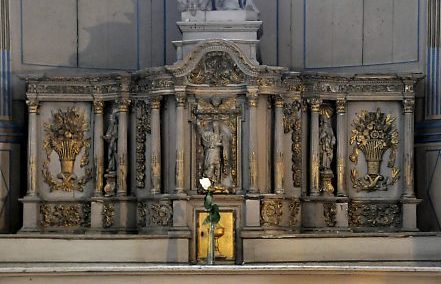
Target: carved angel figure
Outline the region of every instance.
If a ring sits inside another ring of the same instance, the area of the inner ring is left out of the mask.
[[[213,121],[209,122],[205,121],[201,122],[198,121],[198,129],[201,139],[202,145],[204,149],[204,176],[209,178],[213,182],[215,187],[231,188],[233,185],[233,181],[231,173],[231,148],[232,134],[229,128],[221,122],[217,121]]]

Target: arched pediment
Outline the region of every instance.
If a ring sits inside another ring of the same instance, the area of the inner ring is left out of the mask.
[[[186,77],[186,81],[191,84],[201,84],[213,86],[224,86],[232,84],[243,84],[254,78],[259,77],[260,72],[266,67],[258,65],[258,63],[249,59],[243,52],[238,45],[230,41],[222,40],[208,40],[201,43],[181,61],[171,66],[166,66],[166,69],[176,78]]]

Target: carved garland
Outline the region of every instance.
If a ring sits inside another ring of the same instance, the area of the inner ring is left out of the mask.
[[[137,226],[140,227],[145,227],[146,225],[147,206],[145,202],[138,202],[137,207]]]
[[[301,109],[301,105],[299,101],[295,101],[293,102],[284,104],[284,118],[283,116],[284,133],[292,132],[291,138],[292,140],[291,150],[292,152],[292,165],[293,179],[294,187],[300,187],[302,183],[302,129],[300,109]]]
[[[393,185],[400,177],[400,171],[395,165],[397,149],[398,149],[399,137],[398,131],[394,123],[396,119],[389,114],[381,113],[379,107],[376,112],[368,112],[364,110],[354,119],[350,143],[353,147],[353,151],[349,158],[357,166],[360,151],[364,154],[367,165],[367,173],[363,178],[359,177],[358,169],[354,167],[351,171],[351,180],[353,184],[353,188],[355,188],[359,191],[364,190],[364,191],[387,190],[387,187]],[[391,177],[384,177],[381,173],[381,165],[384,153],[390,149],[389,160],[386,167],[391,168]]]
[[[44,123],[45,138],[43,142],[43,147],[46,152],[46,159],[43,163],[43,168],[42,170],[44,181],[49,185],[50,191],[57,190],[61,190],[69,192],[76,190],[82,192],[86,183],[92,179],[92,168],[85,168],[89,163],[89,150],[91,146],[90,139],[85,137],[85,133],[89,130],[89,123],[83,114],[73,107],[64,111],[59,108],[58,112],[52,114],[52,120],[48,123]],[[54,150],[58,154],[61,166],[61,171],[57,176],[58,180],[53,176],[49,169],[49,165],[51,161],[50,156]],[[77,155],[84,149],[80,162],[80,167],[84,169],[84,176],[78,177],[74,174],[74,168]]]
[[[151,116],[150,107],[146,101],[138,100],[135,105],[136,111],[136,182],[137,188],[141,188],[141,189],[145,187],[145,170],[146,158],[145,154],[146,146],[146,134],[151,132]]]
[[[289,219],[289,226],[292,227],[297,225],[298,223],[298,216],[300,209],[300,202],[299,200],[295,200],[289,203],[289,205],[290,218]]]
[[[335,227],[336,225],[336,213],[337,207],[335,203],[329,202],[327,203],[323,203],[323,213],[325,222],[328,227]]]

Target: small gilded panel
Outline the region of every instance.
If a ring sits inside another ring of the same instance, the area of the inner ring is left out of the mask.
[[[233,211],[220,211],[221,218],[216,227],[215,234],[215,257],[216,261],[235,261],[235,219]],[[209,213],[200,210],[197,214],[197,258],[198,262],[202,262],[206,260],[207,256],[209,233],[209,224],[203,224],[203,223]]]

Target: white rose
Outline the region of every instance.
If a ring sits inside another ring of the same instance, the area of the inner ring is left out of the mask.
[[[209,178],[201,178],[203,179],[199,179],[199,181],[201,185],[204,189],[205,190],[209,190],[207,189],[211,186],[211,182]]]

